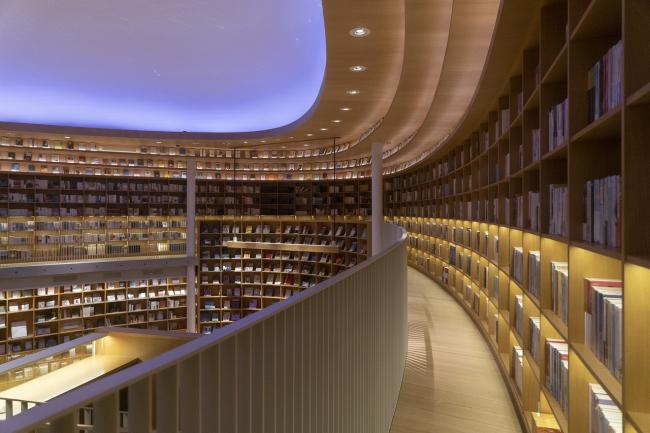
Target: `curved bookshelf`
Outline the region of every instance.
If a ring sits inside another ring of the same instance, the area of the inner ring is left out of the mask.
[[[644,1],[578,0],[540,1],[536,26],[514,59],[509,78],[504,76],[502,94],[485,109],[485,116],[469,136],[452,137],[444,148],[416,166],[384,179],[385,218],[406,228],[409,233],[409,263],[448,289],[476,322],[494,352],[527,430],[534,433],[541,426],[566,433],[587,433],[602,428],[629,433],[650,432],[650,377],[647,366],[650,361],[650,304],[648,294],[650,275],[650,218],[647,138],[650,134],[650,67],[647,37],[639,30],[650,21],[650,6]]]

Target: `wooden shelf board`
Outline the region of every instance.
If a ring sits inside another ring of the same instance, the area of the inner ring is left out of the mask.
[[[627,262],[630,263],[643,267],[648,268],[650,268],[650,256],[649,256],[628,255],[627,258]]]
[[[619,106],[609,111],[602,116],[591,123],[572,136],[571,140],[574,142],[580,142],[600,140],[612,138],[619,138],[621,129],[621,107]]]
[[[565,341],[568,341],[568,327],[552,310],[548,309],[543,309],[542,312],[544,316],[553,327],[561,336]]]
[[[576,247],[590,251],[594,253],[609,257],[620,260],[622,257],[620,248],[609,248],[603,247],[599,245],[585,242],[581,241],[571,241],[570,246]]]
[[[559,403],[553,396],[544,383],[541,388],[558,423],[563,433],[569,433],[568,425],[568,421]]]
[[[543,84],[547,84],[561,82],[566,82],[567,73],[568,43],[565,43],[560,50],[541,80]]]
[[[580,358],[584,364],[591,373],[599,382],[619,407],[623,407],[623,392],[621,383],[614,377],[606,366],[600,362],[587,345],[583,343],[571,343],[572,348]]]
[[[252,249],[260,249],[278,251],[310,252],[331,253],[337,253],[340,251],[338,246],[326,245],[291,244],[283,243],[261,242],[228,241],[225,245],[229,248]],[[236,261],[240,259],[232,259]]]
[[[538,83],[532,93],[527,100],[524,105],[524,111],[535,109],[539,107],[540,95],[540,84]]]
[[[571,34],[571,40],[586,39],[603,35],[608,35],[616,33],[621,34],[621,24],[622,4],[621,0],[592,0],[577,23]]]
[[[626,104],[629,106],[641,105],[650,104],[650,80],[626,99]]]

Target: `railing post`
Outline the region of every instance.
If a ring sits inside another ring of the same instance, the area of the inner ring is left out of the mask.
[[[192,259],[196,257],[195,246],[196,197],[196,159],[190,158],[187,163],[186,188],[186,253],[187,257]],[[195,280],[196,274],[194,262],[193,259],[187,268],[186,292],[187,314],[187,321],[186,328],[188,332],[196,332],[196,326],[197,322],[196,313],[196,287]]]
[[[200,385],[201,381],[200,374],[200,357],[197,355],[180,363],[178,372],[179,378],[179,400],[180,406],[179,410],[180,426],[181,433],[192,433],[200,431],[199,423],[201,406],[200,405]]]
[[[156,392],[155,405],[156,433],[176,433],[178,430],[178,391],[177,368],[175,365],[162,371],[155,376],[155,394]]]
[[[49,432],[52,433],[67,433],[76,432],[78,423],[77,420],[77,413],[78,409],[75,409],[73,412],[63,416],[51,422]]]
[[[93,403],[93,410],[94,430],[103,433],[119,433],[119,392],[115,392]]]
[[[128,387],[128,428],[129,433],[151,433],[151,397],[150,376]]]
[[[371,207],[372,211],[371,216],[371,221],[372,225],[371,230],[372,235],[371,240],[372,255],[378,255],[382,250],[381,239],[383,220],[383,190],[382,167],[383,166],[382,153],[383,143],[372,143],[371,148]]]

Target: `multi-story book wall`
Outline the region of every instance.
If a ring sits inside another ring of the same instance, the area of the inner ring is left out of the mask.
[[[199,332],[207,333],[231,323],[323,281],[365,260],[370,249],[370,227],[367,221],[352,217],[340,218],[283,216],[235,217],[201,219],[199,230],[199,271],[198,275],[199,307]]]
[[[646,30],[650,22],[650,4],[644,1],[562,0],[541,3],[537,29],[526,43],[512,75],[504,84],[504,92],[472,134],[443,154],[437,153],[419,165],[385,179],[385,216],[409,230],[409,262],[453,292],[482,329],[498,358],[529,431],[541,427],[574,433],[599,431],[650,432],[650,377],[645,373],[650,362],[650,296],[650,227],[648,141],[650,134],[650,46]],[[458,237],[469,228],[474,233],[488,233],[487,243]],[[466,268],[468,258],[487,272],[487,288],[482,274]],[[468,297],[479,300],[478,308]],[[509,118],[503,114],[508,103]]]
[[[128,177],[84,176],[0,172],[0,263],[62,260],[177,254],[185,254],[186,222],[186,180]],[[201,180],[197,184],[197,215],[351,215],[366,216],[370,214],[370,185],[368,181],[352,179],[335,181],[301,182]]]
[[[184,180],[147,179],[116,177],[96,177],[30,174],[18,173],[0,173],[0,263],[35,261],[69,260],[139,255],[161,255],[185,253],[186,224],[185,215],[186,185]]]
[[[243,149],[221,148],[201,148],[169,145],[139,146],[132,144],[98,143],[44,138],[0,137],[0,171],[24,172],[44,174],[127,176],[163,178],[184,178],[187,174],[187,164],[189,157],[197,160],[197,177],[204,179],[269,180],[314,180],[333,179],[336,172],[336,179],[352,179],[369,177],[370,158],[366,156],[352,159],[338,158],[335,163],[331,143],[321,140],[304,144],[310,147],[296,150]],[[348,150],[350,143],[336,146],[337,152]]]
[[[186,283],[184,278],[155,278],[138,280],[98,282],[17,290],[0,291],[0,362],[76,338],[97,328],[110,326],[143,328],[161,330],[182,330],[186,328]]]
[[[233,215],[347,215],[366,216],[370,215],[371,206],[370,202],[371,194],[369,180],[347,180],[307,182],[255,181],[229,181],[199,180],[197,187],[197,214],[205,216]]]

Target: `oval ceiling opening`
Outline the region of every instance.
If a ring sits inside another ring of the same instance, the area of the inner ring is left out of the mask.
[[[4,64],[0,71],[0,121],[62,126],[147,131],[231,133],[271,130],[293,123],[310,111],[316,102],[323,82],[326,64],[326,39],[321,0],[193,0],[189,1],[167,0],[4,0],[0,8],[0,57]]]

